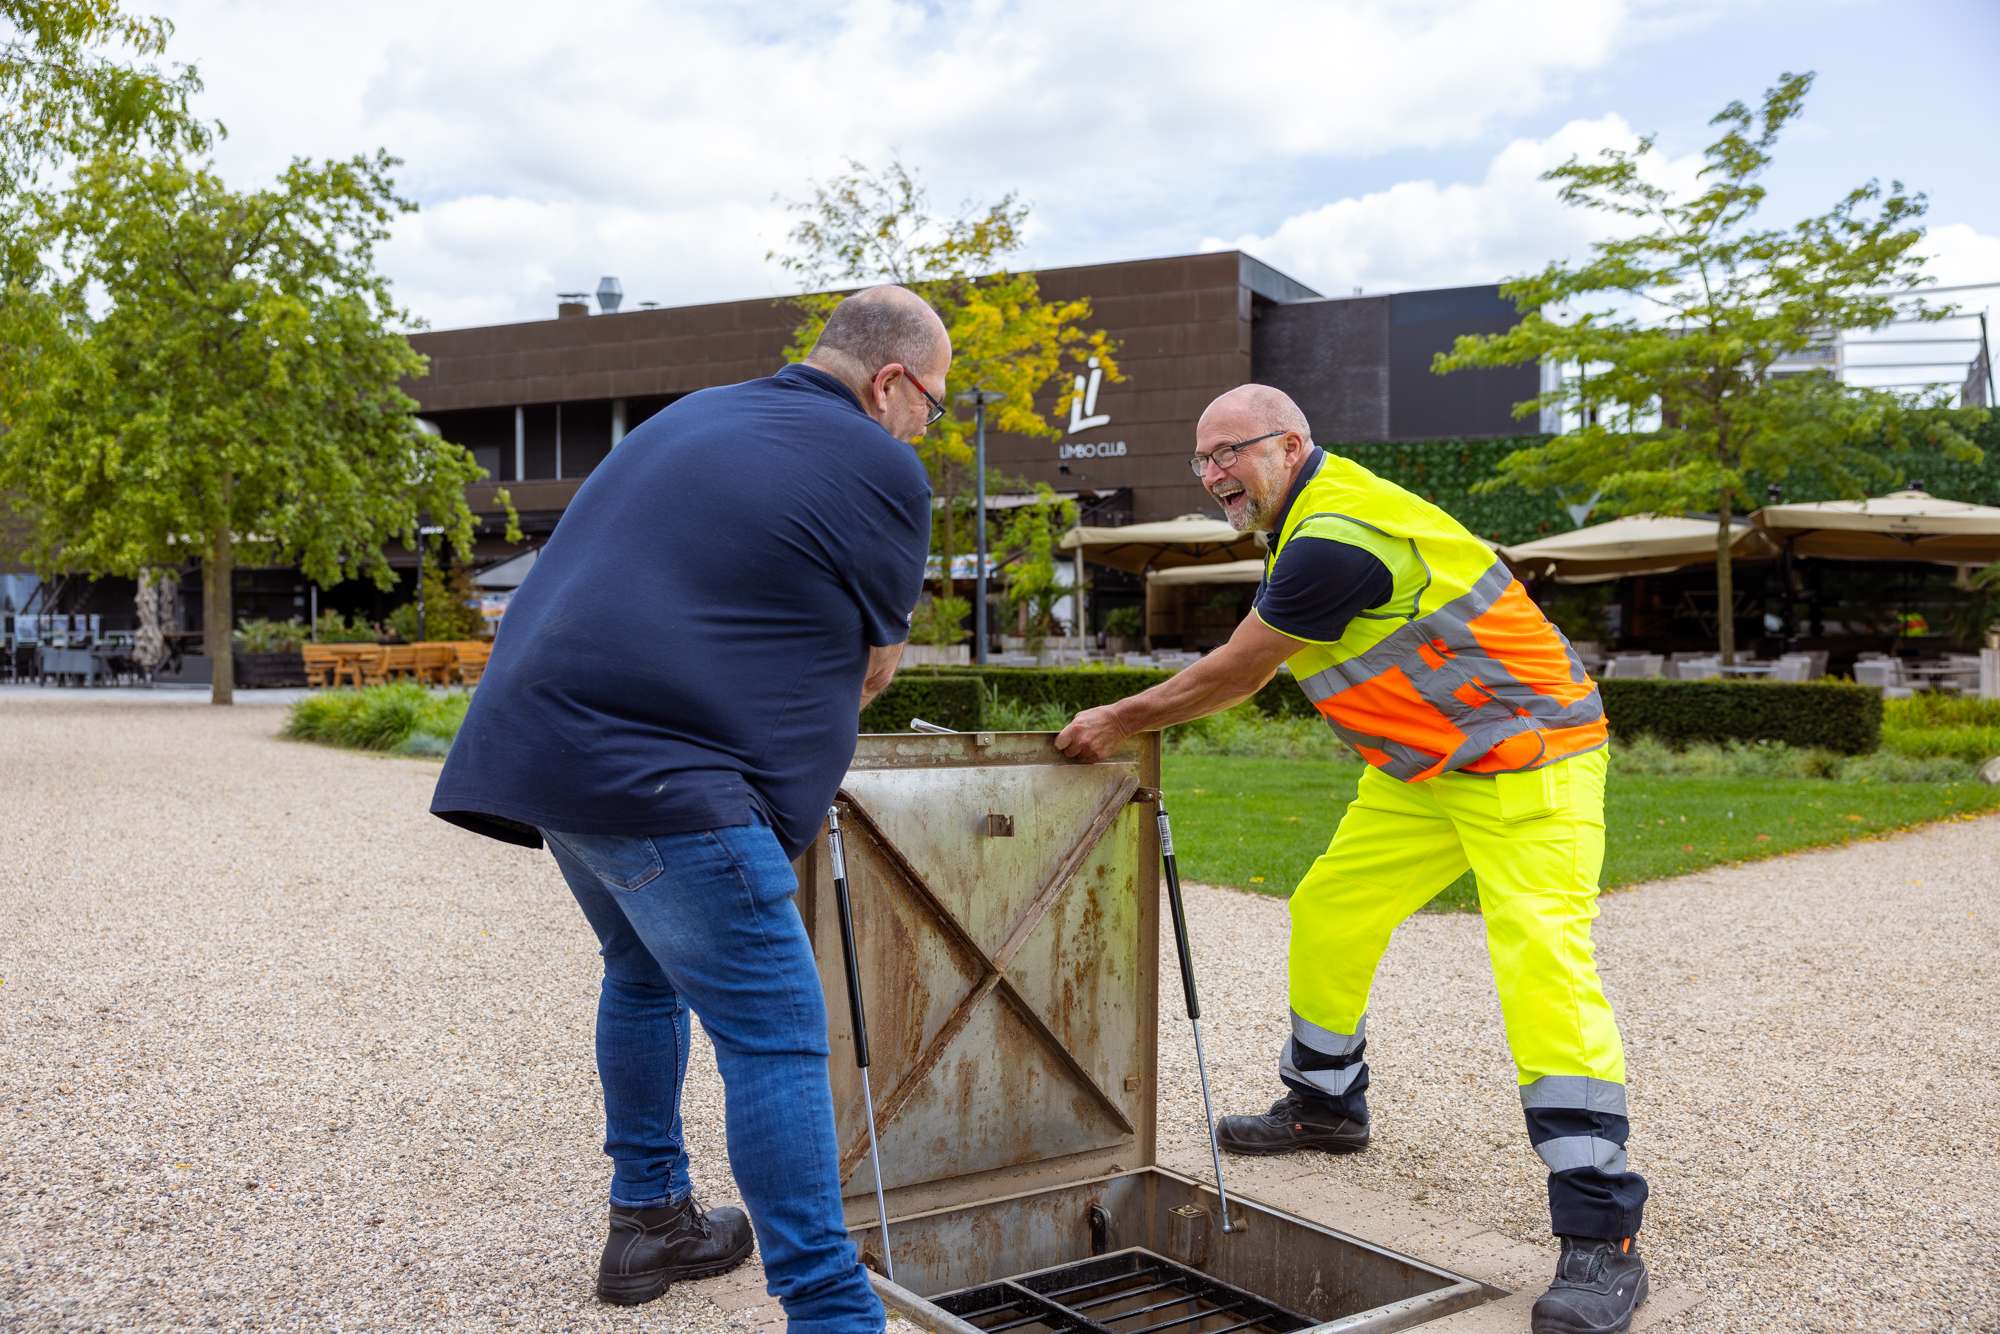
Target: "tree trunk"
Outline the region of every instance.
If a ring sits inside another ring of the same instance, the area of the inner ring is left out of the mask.
[[[1718,598],[1718,644],[1721,664],[1728,667],[1734,665],[1735,635],[1734,630],[1732,549],[1733,538],[1731,498],[1726,494],[1721,497],[1718,516],[1716,583]]]
[[[225,524],[212,540],[203,562],[203,643],[211,664],[212,678],[211,704],[233,705],[233,539]]]

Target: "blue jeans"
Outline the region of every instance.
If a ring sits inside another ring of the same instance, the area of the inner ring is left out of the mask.
[[[542,833],[600,943],[605,969],[598,1010],[596,1050],[606,1109],[606,1153],[615,1161],[610,1200],[619,1207],[653,1207],[685,1199],[691,1189],[679,1110],[692,1008],[712,1040],[724,1088],[729,1162],[755,1230],[770,1293],[780,1299],[794,1334],[871,1334],[884,1328],[884,1314],[843,1226],[824,1002],[812,949],[795,903],[796,879],[770,828],[760,824],[659,837]]]

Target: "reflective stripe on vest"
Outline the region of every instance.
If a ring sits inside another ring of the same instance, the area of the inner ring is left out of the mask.
[[[1303,691],[1336,732],[1367,762],[1406,782],[1453,771],[1484,773],[1532,769],[1603,745],[1607,736],[1600,695],[1571,648],[1503,564],[1443,512],[1351,463],[1330,456],[1294,502],[1306,514],[1288,518],[1270,564],[1304,525],[1334,519],[1364,530],[1357,542],[1385,558],[1401,594],[1357,617],[1337,644],[1305,647],[1290,660]],[[1382,525],[1330,510],[1307,510],[1310,501],[1337,499],[1359,508],[1373,501],[1389,516]],[[1426,542],[1434,543],[1447,568],[1437,569],[1425,554]],[[1423,610],[1426,591],[1448,596],[1442,604]]]

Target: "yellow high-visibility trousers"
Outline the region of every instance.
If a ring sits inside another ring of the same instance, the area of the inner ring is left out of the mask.
[[[1341,1104],[1348,1114],[1366,1118],[1365,1016],[1372,980],[1395,927],[1468,869],[1473,870],[1508,1041],[1515,1062],[1531,1140],[1549,1168],[1552,1214],[1559,1234],[1610,1237],[1635,1233],[1646,1192],[1644,1180],[1626,1170],[1625,1068],[1621,1039],[1597,974],[1591,937],[1605,842],[1604,803],[1607,751],[1600,749],[1532,771],[1488,776],[1454,773],[1407,784],[1369,767],[1328,848],[1303,877],[1290,899],[1289,983],[1294,1032],[1280,1065],[1287,1085]]]

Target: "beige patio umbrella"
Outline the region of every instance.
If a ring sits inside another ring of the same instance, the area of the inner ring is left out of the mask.
[[[1260,583],[1264,576],[1264,560],[1259,558],[1217,564],[1180,566],[1151,572],[1147,576],[1149,585],[1159,587],[1174,587],[1194,585]]]
[[[1060,548],[1073,554],[1075,565],[1075,584],[1079,590],[1078,625],[1083,625],[1082,589],[1084,585],[1083,563],[1086,559],[1137,574],[1195,565],[1215,565],[1254,559],[1261,561],[1265,549],[1255,534],[1238,532],[1222,520],[1194,513],[1169,520],[1113,527],[1078,526],[1063,534]]]
[[[1661,572],[1715,560],[1717,541],[1716,520],[1637,514],[1516,545],[1499,547],[1500,556],[1517,574],[1569,583],[1595,582],[1633,573]],[[1733,521],[1732,557],[1736,559],[1766,557],[1775,553],[1772,544],[1746,519]]]
[[[1955,564],[1981,564],[2000,559],[2000,508],[1939,498],[1914,488],[1867,500],[1794,503],[1766,506],[1751,517],[1774,540],[1801,556],[1839,559],[1925,561]]]
[[[1262,557],[1264,548],[1255,534],[1239,532],[1222,520],[1200,515],[1183,515],[1176,519],[1114,527],[1075,527],[1062,536],[1061,548],[1102,564],[1137,573],[1193,565],[1216,564]]]

